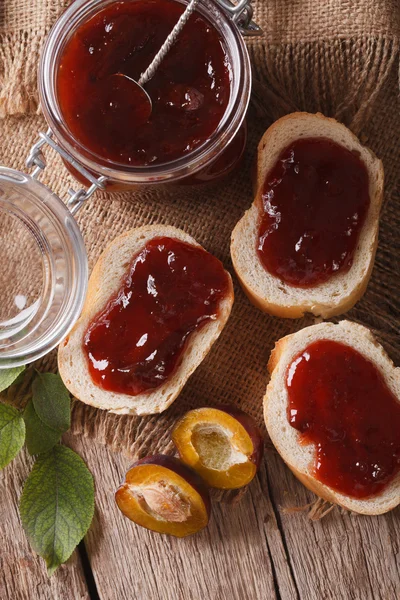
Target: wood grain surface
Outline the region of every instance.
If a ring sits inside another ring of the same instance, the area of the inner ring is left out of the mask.
[[[292,510],[306,505],[316,499],[293,476],[273,449],[268,447],[262,468],[240,502],[231,505],[215,503],[209,527],[198,535],[183,540],[161,536],[137,527],[119,513],[114,502],[114,493],[128,465],[126,458],[87,438],[68,435],[64,441],[83,456],[94,475],[96,483],[96,514],[84,543],[93,577],[83,570],[78,552],[48,580],[43,562],[30,550],[21,527],[17,511],[17,501],[31,462],[23,454],[1,473],[0,513],[1,517],[0,600],[81,600],[90,598],[108,600],[398,600],[400,596],[400,553],[399,508],[382,517],[366,517],[348,514],[336,507],[320,521],[310,521],[305,510]]]

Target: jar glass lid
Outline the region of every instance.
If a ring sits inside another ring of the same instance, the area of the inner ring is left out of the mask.
[[[76,222],[60,198],[31,176],[0,166],[0,368],[6,368],[27,364],[41,357],[58,345],[67,334],[79,316],[86,294],[88,270],[86,253],[82,237]]]

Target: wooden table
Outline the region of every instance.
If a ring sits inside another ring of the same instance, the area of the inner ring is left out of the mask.
[[[214,503],[212,519],[207,530],[190,538],[178,539],[161,536],[139,528],[122,516],[116,508],[113,493],[126,468],[126,459],[89,439],[69,436],[64,441],[82,455],[94,475],[96,484],[96,511],[92,526],[84,541],[66,565],[62,566],[51,579],[47,578],[43,561],[32,553],[25,538],[16,509],[22,485],[30,467],[30,460],[24,453],[0,473],[0,515],[1,519],[0,560],[0,600],[79,600],[88,598],[106,600],[274,600],[326,600],[330,599],[395,600],[400,599],[400,546],[399,509],[380,517],[365,517],[347,514],[336,508],[320,521],[310,521],[306,511],[292,512],[290,508],[303,506],[316,499],[292,475],[272,448],[267,448],[265,460],[258,476],[239,503],[232,505]]]

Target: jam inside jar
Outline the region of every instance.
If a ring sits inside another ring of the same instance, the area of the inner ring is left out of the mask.
[[[147,0],[138,2],[119,2],[106,7],[86,23],[77,29],[65,47],[60,62],[58,76],[58,95],[61,109],[67,125],[78,139],[92,152],[109,160],[126,165],[142,166],[171,161],[188,153],[209,139],[221,120],[228,104],[230,92],[230,64],[220,35],[201,15],[192,14],[175,43],[145,87],[152,101],[152,110],[149,117],[142,105],[140,92],[127,77],[137,80],[149,65],[183,12],[184,6],[172,0]]]
[[[149,65],[186,8],[184,0],[125,0],[117,2],[108,0],[76,0],[58,21],[46,43],[40,67],[40,90],[44,113],[60,144],[76,161],[91,173],[108,177],[111,184],[149,184],[180,181],[184,184],[216,180],[232,171],[242,156],[246,140],[244,118],[250,95],[250,67],[246,48],[236,25],[212,2],[205,1],[198,5],[153,76],[144,86],[152,101],[151,113],[143,106],[141,94],[129,78],[137,81]]]

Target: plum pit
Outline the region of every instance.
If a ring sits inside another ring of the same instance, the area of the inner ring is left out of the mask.
[[[187,520],[191,515],[190,502],[182,496],[178,488],[169,484],[164,481],[160,481],[146,487],[139,487],[129,486],[130,491],[137,499],[143,510],[156,519],[171,522],[176,522],[181,523]]]

